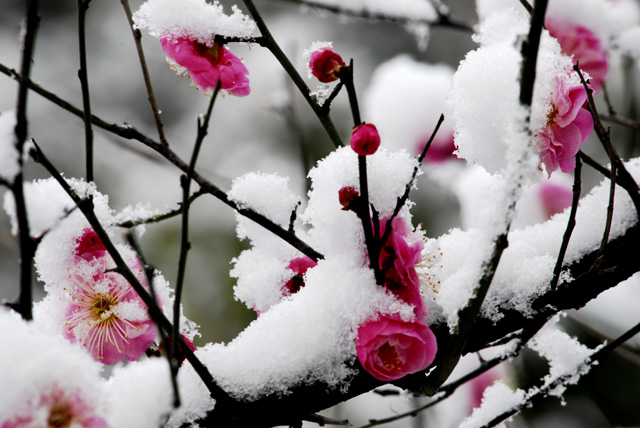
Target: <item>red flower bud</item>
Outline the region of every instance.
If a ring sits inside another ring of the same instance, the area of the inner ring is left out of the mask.
[[[380,144],[380,137],[376,128],[375,125],[368,123],[363,123],[354,128],[350,143],[351,147],[358,155],[363,156],[374,154],[377,150]]]
[[[97,257],[102,257],[106,253],[106,249],[103,243],[102,243],[93,229],[85,229],[83,235],[77,240],[78,244],[76,248],[76,255],[88,261]]]
[[[360,196],[358,191],[353,187],[344,187],[339,190],[339,203],[343,206],[342,210],[348,211],[349,210],[353,210],[354,204]]]
[[[312,73],[320,82],[327,83],[332,82],[338,79],[340,70],[345,64],[341,57],[333,51],[331,47],[324,47],[313,52],[310,57],[309,67]]]

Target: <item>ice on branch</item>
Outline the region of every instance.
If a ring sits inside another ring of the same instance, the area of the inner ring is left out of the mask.
[[[234,4],[231,15],[226,15],[223,10],[223,6],[217,1],[208,4],[205,0],[147,0],[133,16],[134,22],[138,28],[147,29],[152,36],[159,38],[169,37],[173,41],[183,37],[207,45],[211,44],[215,36],[235,37],[245,39],[255,36],[256,26],[255,22],[245,15]]]
[[[504,252],[490,289],[482,307],[482,316],[497,321],[502,317],[502,310],[513,309],[527,315],[532,314],[531,301],[547,291],[568,219],[569,210],[565,210],[548,221],[512,231],[509,235],[509,246]],[[430,260],[429,280],[438,292],[433,294],[433,299],[425,300],[430,309],[430,324],[437,319],[447,322],[450,328],[454,328],[458,320],[458,312],[466,303],[471,295],[474,278],[478,278],[481,261],[488,258],[491,249],[490,242],[491,236],[481,229],[471,229],[464,231],[455,229],[436,239],[429,239],[424,247],[429,257],[423,256],[423,260]],[[606,208],[608,204],[610,182],[603,181],[581,200],[576,219],[576,227],[573,232],[565,258],[565,265],[577,261],[585,254],[599,248],[606,221]],[[627,192],[617,191],[610,240],[622,235],[637,222],[637,215]],[[640,158],[625,163],[627,168],[637,181],[640,177]],[[478,216],[494,216],[495,210],[477,211]],[[571,281],[571,277],[561,276],[561,281]]]
[[[19,155],[15,146],[15,136],[16,116],[14,111],[6,111],[4,112],[0,112],[0,179],[3,179],[11,183],[19,171]]]
[[[451,86],[453,70],[445,65],[431,65],[418,62],[407,56],[399,56],[382,64],[375,70],[364,98],[365,117],[377,126],[385,147],[393,149],[405,149],[415,155],[420,154],[435,128],[441,114],[445,113],[445,119],[425,158],[425,162],[440,162],[450,159],[455,159],[454,151],[453,124],[445,107],[444,102]]]
[[[106,405],[104,385],[100,384],[100,366],[82,349],[67,342],[59,336],[47,334],[39,329],[35,324],[22,320],[18,314],[0,309],[0,340],[5,351],[0,354],[0,386],[2,399],[0,401],[0,419],[2,427],[21,428],[36,426],[50,426],[50,421],[55,420],[58,426],[70,426],[86,428],[108,428],[105,421]]]

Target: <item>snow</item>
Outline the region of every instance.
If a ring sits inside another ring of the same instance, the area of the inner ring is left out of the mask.
[[[420,143],[425,143],[432,133],[441,114],[445,113],[445,119],[439,131],[439,136],[445,136],[453,132],[453,125],[444,102],[451,86],[453,71],[448,65],[431,65],[418,62],[407,55],[400,55],[382,64],[373,73],[369,87],[364,95],[363,104],[363,117],[369,122],[375,124],[380,134],[383,146],[393,150],[405,149],[412,154],[419,154],[421,150]]]
[[[16,116],[14,111],[6,111],[4,112],[0,112],[0,178],[6,180],[11,183],[20,170],[18,153],[15,147],[15,133],[14,129],[16,125]]]
[[[526,315],[531,313],[530,302],[547,290],[568,220],[569,209],[545,222],[514,230],[508,235],[509,245],[504,253],[482,308],[482,316],[497,321],[501,316],[501,309],[515,309]],[[466,231],[455,229],[436,239],[429,239],[423,253],[423,260],[436,254],[442,269],[430,269],[431,282],[435,284],[437,293],[425,300],[430,309],[430,323],[438,319],[447,322],[452,330],[458,322],[457,314],[469,298],[473,284],[478,280],[481,260],[488,259],[491,247],[489,243],[490,236],[483,230],[472,228]],[[581,199],[576,219],[576,224],[565,258],[565,264],[577,261],[585,254],[599,247],[606,221],[606,210],[609,194],[609,182],[605,179],[586,196]],[[625,191],[619,187],[616,191],[615,208],[610,239],[617,238],[638,221],[633,204]],[[640,177],[640,159],[635,159],[626,163],[627,168],[637,181]],[[479,211],[478,216],[493,216],[493,210]]]
[[[560,396],[563,394],[567,384],[576,384],[581,376],[589,371],[590,366],[584,364],[594,351],[582,344],[576,339],[561,330],[556,326],[561,316],[556,316],[550,321],[531,339],[527,345],[529,348],[537,352],[548,361],[549,367],[549,372],[544,378],[544,383],[543,388],[551,384],[558,379],[566,375],[572,375],[570,379],[562,385],[550,391],[550,395]]]
[[[640,7],[636,0],[618,0],[614,1],[604,0],[550,0],[547,8],[546,17],[579,24],[594,31],[603,42],[604,47],[612,47],[611,43],[616,35],[626,29],[638,24],[640,20]],[[515,2],[511,0],[476,0],[476,9],[481,21],[497,10],[513,7]],[[524,12],[524,8],[517,6],[519,10]]]
[[[117,367],[106,384],[106,391],[109,398],[109,413],[107,418],[108,426],[122,428],[155,428],[162,425],[172,408],[173,393],[171,382],[169,366],[165,358],[153,358],[133,363],[123,367]]]
[[[447,103],[452,112],[458,156],[482,166],[491,173],[500,172],[509,177],[507,166],[518,169],[525,177],[537,178],[537,163],[531,154],[533,149],[525,132],[525,121],[529,113],[519,102],[521,63],[520,42],[528,34],[529,24],[527,15],[511,7],[497,11],[486,18],[473,39],[481,45],[478,49],[467,54],[453,77],[453,84]],[[554,77],[571,68],[571,59],[563,55],[556,40],[543,31],[538,59],[536,80],[528,130],[536,130],[546,125]],[[530,154],[528,161],[519,166],[523,154]]]
[[[5,350],[11,350],[0,353],[0,418],[3,421],[28,411],[30,406],[38,402],[41,396],[56,388],[69,395],[80,394],[85,403],[103,413],[106,409],[100,408],[104,389],[99,382],[101,367],[81,348],[66,341],[62,337],[45,333],[34,323],[23,321],[18,314],[0,308],[0,340]]]
[[[186,37],[207,44],[212,43],[215,36],[237,37],[245,39],[253,37],[256,31],[256,23],[245,15],[234,5],[231,15],[226,15],[223,10],[223,6],[217,1],[211,4],[203,0],[147,0],[134,15],[133,19],[137,28],[147,29],[151,35],[158,38],[167,37],[175,38]]]
[[[525,391],[518,389],[514,391],[505,384],[502,380],[498,380],[484,391],[481,407],[474,409],[472,415],[467,418],[460,424],[459,428],[470,428],[482,426],[488,423],[496,417],[508,410],[525,402]],[[496,426],[505,427],[504,423]]]
[[[412,309],[375,284],[373,273],[367,266],[361,222],[353,212],[342,210],[338,200],[338,189],[347,186],[358,187],[358,156],[349,148],[341,148],[326,156],[310,173],[312,186],[307,207],[296,222],[296,233],[326,258],[306,272],[304,287],[297,294],[283,298],[281,288],[291,276],[291,271],[286,268],[290,260],[302,255],[283,241],[263,239],[264,230],[246,228],[241,218],[238,227],[240,236],[250,238],[253,247],[236,258],[232,275],[238,279],[235,291],[236,297],[260,312],[259,317],[228,345],[219,344],[209,345],[197,352],[222,387],[238,398],[254,400],[266,394],[286,394],[292,387],[301,383],[322,382],[329,388],[345,387],[353,372],[348,365],[355,360],[355,337],[359,325],[379,314],[398,313],[404,320],[413,318]],[[390,215],[411,177],[416,161],[405,152],[391,152],[383,148],[367,158],[371,202],[380,213],[381,218]],[[277,222],[287,224],[291,210],[299,201],[289,191],[285,180],[276,176],[248,175],[235,181],[231,194],[235,200],[266,214]],[[422,239],[419,230],[409,240]],[[400,215],[410,218],[406,207]]]

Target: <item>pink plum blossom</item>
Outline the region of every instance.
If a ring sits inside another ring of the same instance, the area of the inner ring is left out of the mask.
[[[558,213],[563,212],[566,208],[571,206],[573,197],[572,189],[566,186],[561,185],[548,182],[543,182],[540,186],[538,191],[545,216],[547,219]]]
[[[165,37],[160,40],[165,54],[169,60],[176,63],[180,72],[185,68],[189,76],[198,87],[205,91],[216,87],[219,79],[221,83],[221,88],[233,95],[241,97],[249,95],[250,89],[248,77],[249,72],[241,60],[230,52],[226,47],[213,43],[213,45],[206,45],[184,37],[176,39]]]
[[[325,47],[318,49],[311,53],[309,65],[311,72],[320,82],[327,83],[332,82],[338,79],[341,69],[345,64],[343,60],[339,54],[335,53],[331,47],[325,45]]]
[[[548,115],[548,120],[546,126],[534,133],[534,147],[545,166],[549,176],[559,167],[564,172],[571,172],[575,167],[575,157],[579,150],[581,143],[587,140],[593,130],[593,119],[591,115],[583,106],[587,98],[587,93],[582,85],[570,86],[562,76],[556,76],[555,81],[555,88],[551,98],[551,110]]]
[[[380,144],[380,137],[375,125],[368,123],[362,123],[353,129],[350,143],[351,147],[358,155],[363,156],[374,154],[377,150]]]
[[[421,254],[424,244],[420,240],[410,245],[406,241],[410,231],[406,221],[400,217],[395,217],[391,224],[392,230],[387,240],[382,247],[379,259],[379,266],[385,281],[385,285],[388,290],[405,302],[414,306],[416,314],[420,320],[426,317],[426,311],[420,291],[420,280],[414,266],[421,262]],[[381,223],[384,229],[387,221],[386,217]],[[380,231],[382,236],[385,230]]]
[[[109,428],[105,420],[98,416],[93,408],[84,401],[80,393],[70,394],[54,386],[49,392],[42,394],[36,402],[28,403],[29,410],[26,413],[17,415],[1,423],[0,428],[63,428],[67,427],[88,428]]]
[[[304,281],[303,276],[309,268],[315,267],[318,264],[308,256],[296,258],[290,261],[288,268],[294,272],[294,276],[284,285],[283,291],[285,295],[291,295],[297,293],[304,285]]]
[[[580,25],[565,21],[550,18],[546,20],[545,25],[551,36],[557,39],[560,44],[562,50],[567,56],[572,56],[575,62],[579,63],[580,69],[586,71],[590,77],[590,84],[595,90],[599,90],[602,84],[605,80],[608,72],[608,63],[606,51],[603,47],[600,39],[590,30]]]
[[[357,356],[363,368],[378,380],[385,381],[392,381],[411,373],[426,369],[434,359],[437,351],[437,344],[435,336],[429,328],[422,322],[405,322],[393,316],[382,316],[375,320],[369,321],[359,327],[356,342]]]
[[[153,344],[156,334],[153,322],[148,317],[146,305],[127,281],[119,273],[105,272],[110,267],[106,256],[88,263],[82,260],[85,265],[77,268],[69,277],[73,282],[68,291],[72,300],[65,314],[65,336],[72,342],[78,341],[96,360],[108,365],[118,363],[124,359],[135,361]],[[142,265],[138,262],[133,268],[142,284],[146,286]]]

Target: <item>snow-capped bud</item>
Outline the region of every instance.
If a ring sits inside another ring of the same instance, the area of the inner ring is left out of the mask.
[[[320,82],[327,83],[337,80],[341,69],[345,64],[340,55],[334,52],[332,48],[327,46],[317,50],[311,53],[309,65],[311,72]]]

